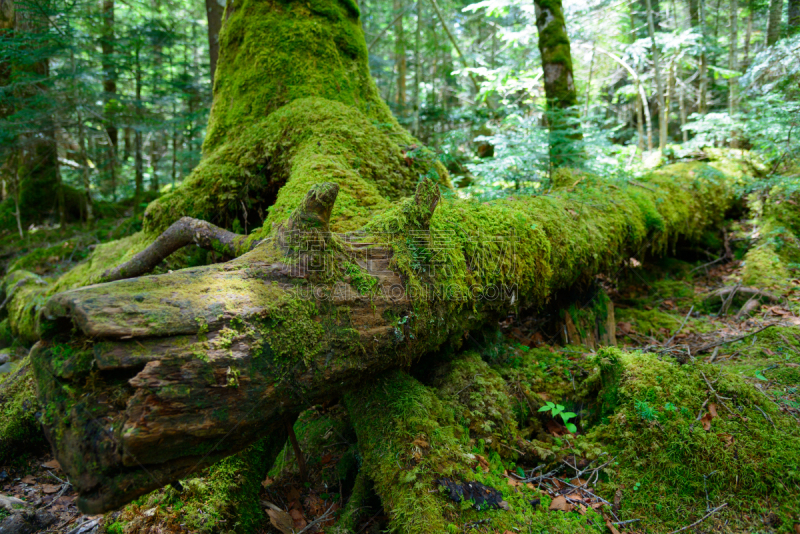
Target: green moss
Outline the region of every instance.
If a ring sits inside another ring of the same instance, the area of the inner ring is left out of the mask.
[[[601,487],[608,499],[618,489],[623,489],[622,518],[641,518],[641,529],[675,530],[706,513],[706,489],[709,501],[714,506],[727,502],[729,507],[718,514],[717,519],[744,529],[761,525],[760,512],[769,508],[788,529],[793,522],[800,475],[800,431],[793,419],[783,414],[761,393],[740,378],[706,365],[678,365],[649,354],[629,353],[608,349],[607,359],[614,359],[621,372],[617,383],[607,385],[614,388],[617,406],[614,414],[590,433],[590,439],[599,440],[614,449],[617,461],[609,482]],[[707,432],[696,419],[705,400],[713,402],[719,416],[713,419]],[[724,401],[716,398],[709,392],[703,373],[713,385]],[[775,422],[774,428],[761,411]]]
[[[285,432],[274,431],[264,438],[240,453],[221,460],[202,472],[201,476],[181,481],[184,491],[179,493],[170,487],[158,490],[138,499],[124,509],[116,528],[121,532],[132,534],[154,527],[158,522],[172,528],[179,525],[198,533],[251,533],[268,521],[259,500],[259,496],[266,473],[287,438]],[[155,508],[159,513],[147,515],[141,513]]]
[[[0,376],[0,465],[17,462],[27,454],[36,452],[45,446],[44,435],[36,416],[40,408],[36,395],[35,381],[29,365],[28,357],[17,363],[14,371]]]

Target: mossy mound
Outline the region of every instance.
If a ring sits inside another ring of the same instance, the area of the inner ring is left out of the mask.
[[[262,439],[242,452],[219,461],[207,469],[198,477],[182,481],[182,492],[168,486],[139,498],[109,520],[108,532],[123,534],[162,531],[183,531],[188,528],[191,532],[206,533],[220,533],[253,532],[267,520],[259,500],[259,492],[266,473],[285,442],[285,433],[278,432]]]
[[[708,508],[727,503],[728,507],[717,514],[715,521],[727,521],[736,530],[760,526],[770,513],[773,526],[782,525],[777,531],[790,531],[797,520],[796,507],[800,477],[800,429],[795,420],[781,412],[765,395],[737,376],[710,365],[679,365],[651,354],[629,353],[609,348],[599,352],[597,358],[608,369],[613,369],[619,379],[606,385],[605,396],[615,400],[613,413],[588,433],[588,438],[605,444],[616,457],[613,473],[601,489],[610,499],[618,489],[623,492],[621,513],[625,519],[640,518],[645,529],[672,531],[705,514]]]

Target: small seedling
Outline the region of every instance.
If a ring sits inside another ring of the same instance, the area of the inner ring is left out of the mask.
[[[577,416],[577,414],[570,412],[565,412],[565,407],[562,405],[553,403],[548,401],[545,406],[540,407],[538,412],[550,412],[552,417],[560,416],[569,432],[574,433],[578,432],[575,424],[569,422],[569,420]]]

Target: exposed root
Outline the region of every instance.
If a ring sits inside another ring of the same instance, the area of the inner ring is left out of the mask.
[[[197,245],[204,249],[218,252],[229,257],[237,257],[258,245],[259,241],[247,242],[247,236],[242,235],[231,232],[204,221],[188,217],[182,217],[161,234],[154,242],[127,262],[105,272],[102,277],[102,282],[108,282],[140,276],[149,272],[170,255],[183,247],[193,244]]]

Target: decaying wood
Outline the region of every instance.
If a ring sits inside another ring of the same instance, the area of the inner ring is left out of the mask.
[[[529,276],[527,290],[500,291],[495,299],[474,299],[461,303],[449,297],[422,298],[413,294],[409,271],[395,272],[399,252],[391,247],[407,247],[408,232],[426,228],[439,204],[439,188],[428,180],[421,182],[414,198],[401,205],[407,225],[395,241],[362,233],[347,235],[330,234],[328,222],[338,189],[335,184],[315,185],[290,218],[250,251],[229,262],[89,286],[54,295],[44,307],[40,320],[41,340],[32,350],[31,358],[44,411],[42,422],[59,462],[80,495],[78,505],[91,514],[115,509],[136,497],[185,476],[262,438],[285,430],[285,422],[313,404],[337,398],[382,371],[408,365],[445,344],[458,347],[466,333],[503,318],[522,305],[542,306],[552,291],[574,285],[578,276],[597,274],[578,264],[574,271],[554,272],[550,288],[535,284],[539,273]],[[559,208],[551,210],[549,198],[530,201],[551,215],[538,220],[546,228],[527,237],[546,249],[555,270],[569,253],[574,255],[570,234],[584,224],[579,217]],[[626,241],[599,233],[582,244],[585,257],[608,257],[603,268],[610,269],[626,257]],[[458,249],[459,261],[490,271],[492,263],[480,263],[485,251],[473,243]],[[442,271],[416,271],[416,284],[433,284]],[[618,205],[610,202],[606,208],[611,215]]]
[[[174,252],[188,245],[195,244],[207,250],[217,251],[227,257],[236,257],[258,245],[257,241],[247,242],[247,236],[242,235],[231,232],[204,221],[188,217],[183,217],[173,224],[165,231],[150,245],[127,262],[107,271],[103,275],[103,282],[110,282],[122,279],[140,276],[151,271],[162,261]]]

